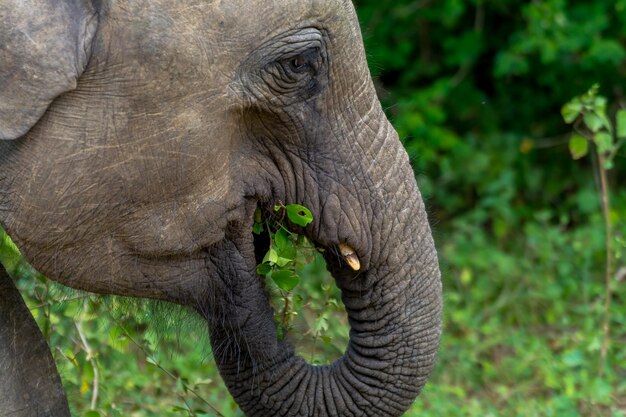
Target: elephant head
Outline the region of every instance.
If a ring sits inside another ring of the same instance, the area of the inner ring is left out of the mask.
[[[216,361],[232,395],[248,416],[399,416],[411,405],[432,370],[441,330],[441,288],[437,257],[423,204],[407,156],[380,105],[367,66],[355,10],[349,0],[198,0],[188,1],[154,0],[139,2],[121,0],[4,0],[0,5],[0,187],[0,221],[31,263],[47,276],[68,286],[93,292],[160,299],[193,307],[207,319]],[[355,272],[333,249],[324,253],[342,295],[352,329],[346,353],[330,366],[310,366],[285,342],[279,341],[263,283],[255,272],[255,242],[251,231],[256,207],[266,212],[278,202],[303,204],[312,210],[315,220],[302,232],[319,246],[332,249],[344,244],[358,256],[361,270]]]

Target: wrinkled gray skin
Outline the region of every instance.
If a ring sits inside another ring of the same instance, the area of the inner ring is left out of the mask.
[[[0,264],[0,416],[17,417],[70,417],[69,408],[53,358],[40,330],[12,281]]]
[[[0,221],[37,270],[66,285],[94,292],[160,299],[191,306],[207,319],[216,360],[229,390],[248,416],[400,416],[417,396],[432,369],[441,329],[441,287],[437,258],[422,201],[405,151],[381,109],[368,71],[356,16],[349,0],[124,1],[109,0],[0,0],[0,138]],[[327,248],[327,259],[348,311],[352,334],[345,355],[328,367],[307,365],[286,342],[279,342],[262,281],[255,273],[255,243],[251,231],[254,210],[259,205],[267,212],[278,202],[303,204],[311,209],[316,220],[304,231],[316,244]],[[361,272],[353,272],[334,253],[338,242],[353,246],[361,261]]]

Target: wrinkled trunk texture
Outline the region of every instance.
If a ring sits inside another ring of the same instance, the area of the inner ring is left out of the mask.
[[[0,416],[23,417],[70,417],[67,400],[49,348],[30,312],[12,281],[0,264]]]
[[[233,254],[230,265],[221,265],[220,275],[225,278],[224,288],[228,288],[229,309],[221,312],[221,320],[209,321],[213,347],[220,371],[230,391],[246,415],[252,417],[289,416],[400,416],[409,407],[422,388],[433,366],[441,332],[441,287],[437,258],[421,200],[406,212],[408,218],[419,219],[405,228],[407,235],[382,244],[402,248],[402,252],[411,255],[408,259],[388,260],[383,264],[371,267],[366,273],[356,276],[346,271],[333,272],[347,310],[351,328],[349,344],[344,355],[329,366],[312,366],[294,354],[293,348],[286,343],[277,341],[272,312],[263,291],[262,281],[254,273],[253,257],[246,256],[253,248],[237,243],[226,249]]]

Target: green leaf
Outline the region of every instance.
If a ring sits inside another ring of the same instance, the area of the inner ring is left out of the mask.
[[[172,411],[179,411],[187,415],[188,413],[188,409],[180,406],[176,406],[176,405],[172,407]]]
[[[272,272],[271,277],[276,284],[279,288],[285,291],[290,291],[294,289],[299,283],[300,279],[293,271],[287,270],[280,270]]]
[[[320,338],[325,344],[330,345],[332,342],[332,337],[322,335]]]
[[[265,263],[263,263],[258,265],[256,270],[257,274],[262,276],[266,276],[272,272],[272,267],[269,265]]]
[[[617,111],[616,118],[616,134],[618,138],[622,139],[626,138],[626,110],[622,109],[621,109]]]
[[[274,237],[274,243],[278,251],[280,252],[290,247],[291,240],[290,240],[289,236],[289,232],[283,228],[280,228],[276,233]]]
[[[91,383],[94,379],[94,370],[92,365],[89,361],[89,363],[86,363],[83,369],[82,376],[83,380],[89,382],[87,383]]]
[[[312,327],[314,331],[318,334],[328,331],[329,327],[328,319],[325,314],[321,316],[315,319],[315,320]]]
[[[262,262],[263,263],[268,263],[273,264],[277,263],[278,255],[276,251],[273,247],[268,250]]]
[[[283,227],[281,227],[275,234],[273,237],[273,246],[276,250],[279,258],[284,258],[284,261],[276,261],[281,266],[285,266],[280,264],[285,262],[285,260],[290,262],[296,259],[297,254],[297,250],[292,239],[290,232]]]
[[[185,382],[179,377],[180,378],[177,378],[175,382],[176,388],[179,391],[186,392],[187,390]]]
[[[598,378],[593,381],[591,388],[592,398],[599,402],[608,404],[610,403],[613,391],[611,384],[604,380]]]
[[[561,110],[561,113],[566,123],[571,123],[575,121],[580,114],[583,108],[582,104],[578,98],[576,98],[571,101],[563,106]]]
[[[276,264],[280,267],[282,268],[294,262],[294,258],[288,258],[280,256],[277,259]]]
[[[263,224],[261,223],[254,223],[253,228],[253,233],[258,235],[262,233],[263,231]]]
[[[304,227],[311,223],[313,219],[313,215],[309,209],[301,205],[293,204],[285,206],[289,220],[295,224]]]
[[[598,96],[594,98],[593,109],[597,114],[603,114],[606,112],[607,100],[604,96]]]
[[[98,411],[94,410],[89,410],[91,411],[87,411],[84,415],[84,417],[101,417],[101,415]]]
[[[290,260],[294,262],[297,257],[298,253],[298,249],[294,246],[289,246],[285,248],[280,252],[279,257],[282,257]]]
[[[582,158],[587,155],[588,151],[588,142],[586,138],[578,134],[574,134],[570,139],[569,144],[569,148],[573,159],[577,160]]]
[[[575,350],[567,353],[563,355],[562,362],[568,367],[578,367],[584,365],[585,361],[584,356],[580,350]]]
[[[112,348],[121,352],[124,352],[129,343],[125,330],[119,326],[114,326],[109,332],[109,338],[108,343]]]
[[[602,118],[596,114],[594,113],[586,113],[583,117],[585,123],[590,130],[595,133],[597,132],[603,127],[604,123]]]
[[[599,132],[593,138],[595,143],[598,148],[598,151],[602,153],[610,152],[613,147],[612,138],[610,134],[606,132]]]

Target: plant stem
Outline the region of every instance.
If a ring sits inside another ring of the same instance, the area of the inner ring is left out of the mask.
[[[92,367],[94,375],[93,382],[92,397],[90,405],[90,410],[95,410],[96,408],[99,392],[99,375],[97,363],[93,352],[82,329],[81,322],[79,321],[75,321],[75,326],[79,335],[85,351],[87,355],[87,359],[90,363]]]
[[[283,328],[283,333],[286,333],[287,327],[287,317],[289,310],[290,307],[289,296],[287,293],[283,293],[284,305],[282,313],[281,324],[282,330]]]
[[[604,371],[608,349],[610,341],[610,308],[612,296],[611,282],[612,270],[612,229],[610,215],[610,203],[607,176],[607,172],[605,168],[605,158],[602,152],[597,152],[598,162],[598,168],[600,177],[601,189],[601,197],[604,221],[605,223],[605,245],[606,255],[605,278],[605,301],[604,310],[603,339],[601,349],[601,357],[599,373],[601,376]]]
[[[93,294],[84,294],[86,295],[82,295],[74,297],[66,298],[58,300],[54,300],[46,302],[43,303],[29,308],[31,309],[29,310],[33,311],[46,307],[50,307],[50,306],[84,299],[89,298],[93,296]]]

